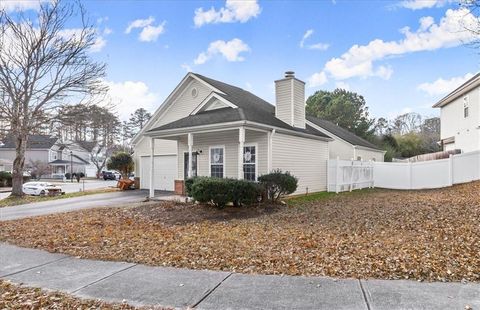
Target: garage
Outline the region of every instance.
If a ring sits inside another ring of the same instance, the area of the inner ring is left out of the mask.
[[[155,190],[161,190],[174,191],[174,181],[177,177],[177,159],[176,155],[159,155],[154,157],[154,186]],[[150,185],[150,156],[142,156],[140,159],[140,183],[142,189],[149,189]]]

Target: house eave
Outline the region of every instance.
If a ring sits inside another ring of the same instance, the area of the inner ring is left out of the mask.
[[[333,138],[324,137],[306,133],[299,132],[292,130],[287,129],[244,120],[245,121],[239,121],[196,126],[162,130],[150,132],[145,133],[144,135],[149,137],[156,138],[163,138],[176,136],[185,134],[189,133],[202,132],[235,129],[242,126],[260,129],[267,131],[275,130],[275,132],[279,133],[283,133],[291,135],[324,141],[333,141]]]
[[[468,81],[461,85],[457,88],[441,99],[431,107],[435,108],[440,108],[445,106],[457,99],[468,92],[474,89],[480,85],[480,73],[478,73]]]

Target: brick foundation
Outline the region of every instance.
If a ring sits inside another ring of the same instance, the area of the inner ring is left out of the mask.
[[[175,184],[174,189],[176,195],[185,195],[185,187],[184,180],[175,180]]]

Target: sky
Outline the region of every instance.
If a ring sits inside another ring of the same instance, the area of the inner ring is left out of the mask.
[[[475,39],[464,27],[476,22],[475,17],[452,0],[356,1],[175,1],[82,1],[98,33],[97,44],[90,54],[94,59],[108,63],[107,75],[105,79],[119,115],[124,121],[137,108],[142,107],[154,113],[189,70],[194,72],[241,87],[274,104],[274,80],[282,78],[285,71],[295,71],[296,77],[306,82],[306,97],[319,90],[332,90],[338,87],[359,93],[365,97],[371,116],[391,118],[406,112],[417,112],[427,116],[438,116],[439,110],[430,108],[436,101],[479,71],[479,52],[467,43]],[[10,0],[1,2],[10,10],[36,10],[35,2]]]

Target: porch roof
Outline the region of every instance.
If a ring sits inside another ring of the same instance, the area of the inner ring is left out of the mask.
[[[181,119],[175,121],[147,131],[149,134],[159,133],[176,129],[185,129],[193,127],[198,127],[217,124],[220,125],[235,122],[247,122],[270,126],[274,128],[284,129],[293,133],[311,135],[322,138],[330,139],[330,137],[308,125],[304,129],[291,126],[278,119],[274,115],[259,109],[247,109],[239,108],[235,109],[231,108],[222,108],[219,109],[201,112],[194,115],[190,115]]]
[[[66,160],[58,160],[58,159],[48,163],[50,165],[70,165],[72,163],[76,165],[87,165],[83,162],[72,161]]]

